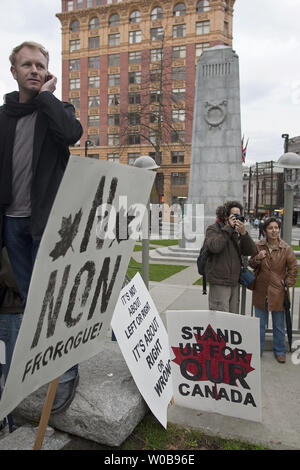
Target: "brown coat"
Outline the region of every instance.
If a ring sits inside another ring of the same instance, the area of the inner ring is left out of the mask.
[[[225,225],[221,223],[216,223],[207,227],[205,242],[210,253],[206,265],[206,278],[208,282],[219,285],[228,286],[236,286],[239,282],[241,263],[240,256],[237,251],[236,244],[241,255],[246,256],[253,256],[256,252],[255,244],[247,232],[245,235],[239,235],[229,224]]]
[[[249,263],[251,267],[258,269],[258,273],[253,294],[253,305],[264,310],[266,298],[268,298],[268,307],[269,311],[284,311],[283,303],[284,299],[284,280],[289,288],[295,284],[297,276],[297,260],[293,250],[286,242],[280,240],[278,248],[270,252],[268,248],[266,238],[256,244],[258,254],[261,250],[266,250],[266,256],[259,264],[255,260],[255,256],[251,258]]]

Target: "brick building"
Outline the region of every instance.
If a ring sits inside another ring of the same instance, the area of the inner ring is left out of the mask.
[[[62,26],[62,99],[73,103],[84,130],[83,138],[71,151],[72,153],[131,165],[139,155],[151,155],[159,163],[154,200],[163,201],[170,205],[187,197],[189,179],[196,64],[204,48],[221,44],[232,45],[232,24],[234,0],[162,0],[158,1],[138,0],[62,0],[62,12],[57,14]]]

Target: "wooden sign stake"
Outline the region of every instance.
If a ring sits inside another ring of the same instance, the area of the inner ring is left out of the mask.
[[[37,433],[34,445],[32,450],[41,450],[46,430],[50,416],[51,410],[55,396],[60,377],[59,377],[50,382],[48,388],[47,395],[45,400],[41,416]]]

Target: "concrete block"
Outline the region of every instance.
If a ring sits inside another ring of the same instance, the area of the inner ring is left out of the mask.
[[[17,430],[10,434],[7,434],[4,438],[0,440],[0,450],[32,450],[35,440],[37,433],[37,428],[30,425],[25,425],[18,428]],[[43,443],[42,450],[59,450],[68,444],[71,440],[67,433],[56,432],[52,427],[47,427]]]
[[[70,406],[65,412],[51,417],[49,423],[54,428],[98,443],[110,446],[119,446],[133,431],[145,415],[148,409],[134,382],[117,343],[109,341],[104,343],[100,352],[92,358],[80,364],[80,378],[74,399]],[[24,400],[17,408],[14,413],[18,419],[39,421],[48,386],[42,387]]]

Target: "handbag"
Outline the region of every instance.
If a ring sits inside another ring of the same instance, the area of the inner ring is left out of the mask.
[[[256,276],[255,275],[252,271],[247,268],[243,267],[241,267],[240,275],[239,279],[239,283],[249,289],[252,290],[254,289],[254,281],[256,280]],[[252,285],[253,283],[253,287]]]

